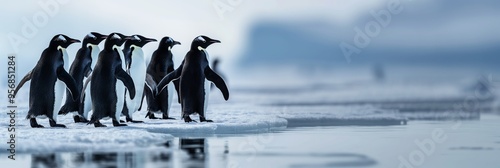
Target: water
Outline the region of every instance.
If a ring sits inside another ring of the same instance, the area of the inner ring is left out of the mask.
[[[124,152],[83,152],[28,154],[20,154],[15,162],[7,161],[5,154],[1,158],[2,165],[15,163],[17,167],[130,167],[138,168],[145,167],[291,167],[295,168],[318,167],[455,167],[475,167],[492,168],[500,166],[500,130],[500,117],[496,115],[483,115],[480,120],[468,121],[411,121],[407,125],[385,126],[335,126],[313,127],[296,127],[270,133],[244,134],[203,135],[187,137],[181,136],[175,138],[156,148]]]

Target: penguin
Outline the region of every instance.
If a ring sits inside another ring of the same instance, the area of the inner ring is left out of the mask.
[[[142,48],[145,45],[150,42],[156,42],[156,39],[149,38],[139,35],[133,35],[132,39],[125,41],[125,46],[123,50],[125,58],[125,62],[127,69],[127,71],[133,80],[136,90],[136,95],[143,95],[145,85],[146,75],[146,63],[144,58],[144,54]],[[131,93],[128,91],[126,91],[125,99],[125,107],[123,107],[122,114],[126,116],[126,121],[136,123],[142,123],[142,121],[136,121],[132,119],[132,114],[139,109],[140,103],[142,103],[143,96],[139,96],[133,99],[129,98],[130,96],[126,97]]]
[[[75,80],[79,93],[82,92],[84,78],[88,78],[91,72],[97,61],[97,59],[100,50],[98,46],[107,36],[96,32],[92,32],[85,36],[82,42],[82,47],[78,51],[74,60],[70,68],[69,73]],[[75,123],[80,122],[87,123],[88,112],[90,111],[90,96],[85,96],[86,100],[81,105],[79,100],[75,101],[67,98],[65,103],[59,111],[59,114],[65,115],[71,112],[79,112],[73,116]],[[69,90],[66,91],[66,97],[70,97],[69,95],[71,94]],[[90,89],[86,89],[85,94],[90,95]]]
[[[174,90],[178,91],[178,81],[174,81],[175,87],[172,85],[168,85],[168,88],[159,93],[156,97],[153,92],[147,91],[150,89],[156,89],[156,85],[170,72],[174,71],[173,55],[171,49],[176,45],[181,45],[181,43],[167,36],[163,37],[159,43],[157,50],[153,52],[151,60],[147,68],[147,72],[146,81],[149,88],[145,86],[143,96],[145,96],[147,101],[148,109],[148,113],[145,115],[151,119],[159,119],[154,116],[154,113],[162,113],[162,119],[175,119],[168,116],[171,104],[173,98]]]
[[[54,108],[60,108],[56,104],[56,85],[57,79],[61,80],[68,88],[71,94],[71,98],[74,100],[78,99],[79,93],[75,80],[71,77],[65,69],[63,57],[65,48],[74,43],[80,43],[80,40],[69,38],[67,35],[59,34],[53,37],[50,42],[49,47],[45,49],[35,67],[26,75],[22,79],[15,90],[13,95],[16,95],[18,91],[27,81],[31,80],[29,98],[29,109],[26,118],[30,120],[30,124],[32,128],[41,128],[45,127],[37,123],[36,117],[45,118],[49,118],[50,127],[66,127],[64,124],[57,124],[57,112],[55,112]]]
[[[163,78],[158,84],[157,89],[160,92],[164,90],[169,82],[173,80],[178,80],[180,81],[179,85],[182,111],[182,117],[185,122],[196,122],[188,116],[198,112],[201,122],[214,122],[211,120],[206,119],[205,114],[207,102],[207,96],[210,91],[209,88],[210,84],[204,80],[212,81],[218,89],[222,92],[223,96],[226,101],[229,99],[229,91],[223,79],[210,68],[207,56],[206,48],[212,44],[216,43],[220,43],[220,41],[202,35],[195,38],[192,43],[190,50],[186,55],[181,65],[175,70]]]
[[[84,89],[90,82],[90,86],[92,106],[93,113],[88,124],[94,124],[95,127],[107,127],[99,122],[104,118],[112,118],[113,126],[128,126],[125,124],[120,124],[119,119],[121,112],[116,110],[121,110],[124,104],[118,105],[119,97],[117,87],[119,83],[126,86],[130,93],[130,98],[133,99],[136,93],[135,86],[131,77],[123,69],[121,58],[123,54],[119,47],[127,40],[132,38],[119,33],[113,33],[107,36],[104,46],[104,49],[100,52],[97,63],[91,76],[86,82]],[[117,79],[121,81],[117,83]]]
[[[59,108],[61,108],[64,97],[65,99],[65,94],[64,94],[66,89],[65,84],[61,81],[56,81],[54,93],[55,93],[54,111],[55,116],[58,112]],[[69,69],[69,57],[66,48],[68,47],[62,47],[60,48],[61,52],[62,52],[64,65],[63,66],[66,72],[67,71],[68,73]],[[69,99],[71,98],[66,98]]]

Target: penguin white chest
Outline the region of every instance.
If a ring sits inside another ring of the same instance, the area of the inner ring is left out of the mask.
[[[87,118],[88,115],[91,109],[91,94],[90,89],[91,87],[89,82],[88,85],[85,90],[85,94],[86,94],[84,101],[83,113],[83,117]],[[91,56],[92,60],[91,65],[92,70],[94,69],[97,62],[100,49],[97,45],[92,44],[88,44],[87,47],[91,47]]]
[[[204,112],[206,115],[208,103],[209,102],[210,88],[210,81],[208,81],[205,77],[204,84],[204,90],[205,94],[204,105]],[[203,51],[205,55],[207,60],[209,60],[210,60],[210,58],[208,52],[204,49],[200,50]],[[208,61],[208,65],[209,64],[211,63]]]
[[[142,89],[138,89],[142,87],[139,86],[143,86],[144,84],[146,73],[146,66],[144,56],[144,54],[141,48],[136,46],[132,53],[131,57],[130,74],[131,78],[134,80],[134,84],[140,87],[137,87],[136,86],[136,90],[144,90]]]
[[[124,105],[125,99],[125,87],[122,81],[118,80],[117,79],[116,86],[116,90],[117,102],[115,108],[115,119],[119,120],[119,118],[121,115],[122,110]],[[121,49],[117,46],[112,46],[114,47],[112,48],[117,50],[119,55],[122,62],[122,69],[125,70],[124,56],[124,55]]]
[[[97,62],[98,57],[100,50],[99,46],[97,45],[91,44],[87,44],[89,45],[87,46],[92,48],[91,52],[92,64],[91,62],[91,67],[93,70]]]
[[[131,59],[131,64],[129,68],[129,72],[131,77],[133,80],[135,86],[136,94],[137,95],[134,99],[130,99],[130,92],[127,92],[126,98],[127,100],[127,106],[130,114],[135,112],[136,111],[137,111],[141,101],[144,89],[144,83],[146,76],[146,66],[142,49],[140,47],[132,46],[134,48],[132,52]]]
[[[62,81],[58,80],[57,80],[54,87],[54,95],[55,99],[54,102],[54,106],[52,118],[57,122],[57,117],[59,110],[62,105],[63,99],[65,94],[64,93],[65,89],[65,85]],[[67,72],[69,68],[69,58],[66,48],[60,47],[58,47],[62,54],[64,64],[64,68]]]

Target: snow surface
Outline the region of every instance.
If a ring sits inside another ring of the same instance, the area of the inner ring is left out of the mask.
[[[94,128],[94,126],[81,123],[73,123],[72,115],[59,116],[59,124],[65,124],[68,128],[52,128],[34,129],[29,126],[29,120],[24,119],[26,114],[27,108],[19,108],[16,118],[16,134],[17,142],[16,151],[32,153],[51,151],[76,151],[101,150],[121,148],[122,149],[154,146],[165,142],[174,136],[191,135],[230,134],[255,133],[267,132],[285,129],[288,125],[295,126],[305,123],[312,125],[318,121],[328,123],[335,121],[343,121],[348,124],[353,118],[369,122],[375,122],[379,119],[386,119],[396,123],[403,119],[393,112],[383,113],[368,106],[360,108],[341,107],[332,109],[329,106],[312,113],[293,108],[289,113],[287,108],[265,107],[260,107],[252,105],[233,105],[229,103],[215,103],[210,105],[207,119],[213,119],[214,123],[184,123],[180,118],[180,108],[177,103],[173,108],[173,116],[177,120],[155,120],[145,119],[145,111],[133,113],[135,119],[145,121],[145,123],[128,123],[128,127],[113,127],[110,120],[101,120],[108,128]],[[2,127],[7,128],[8,119],[4,113],[0,121]],[[49,127],[48,119],[38,119],[39,124]],[[8,140],[8,134],[1,134],[0,139]],[[8,149],[7,143],[1,143],[0,148]],[[332,110],[339,110],[339,114],[331,115]],[[192,119],[199,120],[197,115],[192,115]]]

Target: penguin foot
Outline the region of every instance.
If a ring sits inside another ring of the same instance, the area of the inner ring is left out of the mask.
[[[175,118],[169,117],[165,115],[163,115],[162,119],[165,120],[175,120]]]
[[[185,116],[187,117],[184,117],[184,121],[187,123],[192,122],[196,122],[198,121],[192,120],[189,116]]]
[[[113,120],[113,126],[116,127],[127,126],[127,124],[122,124],[117,121],[118,120]]]
[[[58,115],[67,115],[68,113],[69,112],[60,111],[59,110]]]
[[[62,124],[53,124],[55,125],[51,125],[51,127],[57,127],[62,128],[66,128],[66,126]]]
[[[66,126],[62,124],[57,124],[54,120],[50,119],[49,118],[49,122],[51,127],[55,127],[66,128]]]
[[[150,119],[160,119],[156,117],[155,118],[154,113],[148,112],[145,117],[146,118],[150,117],[148,118]]]
[[[128,117],[126,117],[126,121],[128,122],[137,123],[145,123],[142,121],[134,120]]]
[[[32,128],[43,128],[45,127],[37,123],[36,119],[35,118],[31,118],[30,120],[30,124]]]
[[[74,118],[74,122],[77,123],[87,123],[90,121],[85,118],[77,115],[76,115],[72,118]]]
[[[124,120],[120,120],[120,123],[125,123],[125,121]]]
[[[75,123],[79,123],[80,121],[80,117],[76,115],[74,116],[73,117]]]
[[[204,117],[200,117],[200,122],[213,122],[213,120],[209,120]]]
[[[103,123],[97,122],[93,124],[95,125],[93,126],[98,127],[106,127],[108,126],[101,124]]]

